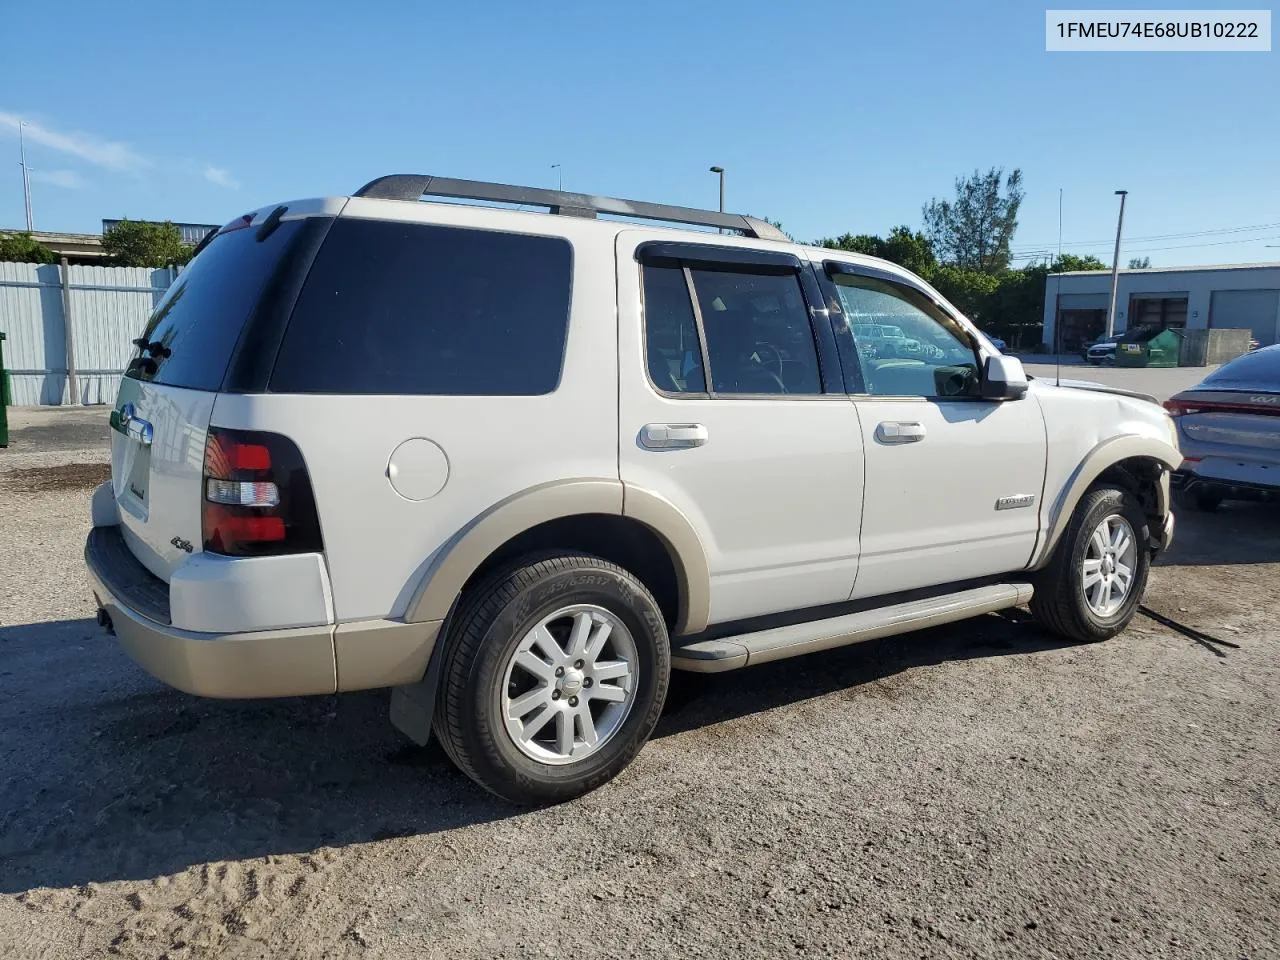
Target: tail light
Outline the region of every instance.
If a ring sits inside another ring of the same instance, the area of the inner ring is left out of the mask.
[[[1243,413],[1257,415],[1280,415],[1280,404],[1268,406],[1262,404],[1236,403],[1215,401],[1170,399],[1163,403],[1164,408],[1174,417],[1204,413]]]
[[[278,434],[214,428],[208,430],[204,457],[202,503],[202,532],[205,551],[233,556],[254,556],[317,552],[323,549],[316,507],[306,466],[294,442]]]
[[[1199,404],[1173,399],[1164,401],[1163,406],[1170,415],[1174,417],[1198,413],[1202,408]]]

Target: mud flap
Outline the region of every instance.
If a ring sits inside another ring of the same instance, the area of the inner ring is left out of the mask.
[[[443,642],[437,642],[432,652],[428,666],[422,680],[417,683],[393,687],[390,705],[390,719],[392,724],[419,746],[425,746],[430,741],[434,711],[434,703],[438,692],[440,679],[443,668]]]

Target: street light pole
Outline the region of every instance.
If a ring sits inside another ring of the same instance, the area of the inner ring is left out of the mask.
[[[33,232],[33,219],[28,165],[25,159],[25,145],[23,133],[23,128],[28,125],[26,121],[20,120],[18,125],[19,129],[20,151],[20,166],[22,167],[26,223],[27,233]]]
[[[725,171],[723,167],[719,166],[710,166],[709,171],[718,175],[719,179],[719,211],[724,214],[725,206]],[[723,228],[718,228],[718,232],[722,234],[725,232]]]
[[[725,209],[725,171],[723,167],[719,166],[711,166],[708,171],[718,174],[719,180],[719,210],[722,214]]]
[[[563,172],[561,163],[551,164],[551,168],[558,171],[558,190],[562,192],[563,190]]]
[[[1115,320],[1115,311],[1117,295],[1119,262],[1124,209],[1127,190],[1118,190],[1114,192],[1121,197],[1117,227],[1116,240],[1114,251],[1110,295],[1110,301],[1106,319],[1106,337],[1114,336]]]

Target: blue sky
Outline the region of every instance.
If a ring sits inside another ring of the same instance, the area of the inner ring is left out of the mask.
[[[899,222],[918,227],[922,202],[951,194],[955,177],[981,166],[1022,167],[1027,191],[1015,250],[1056,245],[1059,186],[1064,190],[1064,236],[1069,251],[1110,257],[1118,187],[1129,189],[1123,259],[1146,252],[1156,265],[1280,260],[1280,185],[1280,53],[1046,53],[1043,4],[1013,3],[704,2],[584,3],[134,3],[67,3],[56,16],[19,15],[17,2],[2,6],[4,73],[0,101],[0,198],[0,227],[24,224],[15,117],[27,118],[36,229],[98,232],[101,219],[122,216],[218,223],[273,200],[348,192],[382,172],[414,172],[552,186],[561,162],[567,189],[712,208],[717,200],[712,163],[727,167],[727,208],[777,218],[801,240],[848,231],[882,233]],[[1243,227],[1259,229],[1173,237]]]

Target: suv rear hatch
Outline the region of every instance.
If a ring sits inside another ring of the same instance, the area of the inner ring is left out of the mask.
[[[265,381],[289,307],[331,217],[304,217],[308,213],[328,212],[324,201],[309,201],[288,218],[286,206],[243,216],[224,227],[200,249],[157,305],[126,368],[111,417],[112,487],[119,509],[123,538],[140,562],[165,582],[189,555],[203,550],[202,518],[205,446],[213,407],[219,390],[253,391],[257,379]]]

